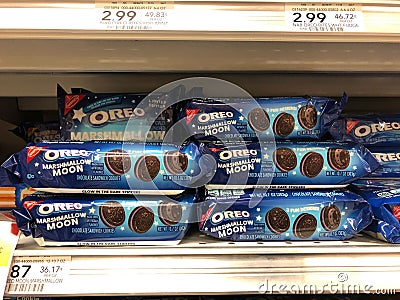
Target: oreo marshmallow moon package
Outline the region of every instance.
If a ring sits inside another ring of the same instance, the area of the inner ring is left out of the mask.
[[[189,134],[200,140],[214,141],[218,139],[224,141],[242,140],[253,141],[273,139],[308,140],[320,139],[339,116],[347,101],[347,97],[345,93],[341,100],[337,101],[329,98],[317,97],[292,97],[268,98],[242,99],[229,98],[225,99],[194,99],[187,104],[186,109],[181,112],[180,117],[184,119],[184,123]]]
[[[83,89],[73,88],[70,95],[58,85],[58,98],[59,114],[61,125],[62,140],[69,141],[81,141],[104,140],[161,142],[164,138],[166,132],[173,123],[173,112],[172,108],[166,106],[167,98],[171,98],[178,99],[184,91],[183,87],[178,87],[168,93],[154,93],[150,94],[142,93],[135,94],[127,93],[94,93]]]
[[[92,142],[45,142],[30,146],[15,154],[2,164],[1,173],[2,185],[8,185],[23,183],[31,187],[51,192],[113,193],[134,194],[179,194],[189,187],[193,186],[202,176],[199,164],[201,156],[196,145],[192,143],[179,147],[173,145],[108,141],[96,141]]]
[[[398,147],[369,147],[368,148],[382,166],[367,176],[368,178],[381,179],[400,179],[400,151]]]
[[[44,246],[84,245],[97,246],[150,245],[163,245],[178,244],[189,228],[195,209],[193,204],[196,200],[195,192],[187,192],[176,197],[158,196],[139,196],[81,195],[42,194],[33,194],[17,202],[17,208],[13,211],[18,227],[24,235],[33,237],[39,245]]]
[[[385,186],[377,187],[365,185],[357,185],[354,190],[370,203],[372,210],[374,219],[372,223],[366,228],[365,232],[370,235],[378,239],[392,243],[400,243],[400,181],[397,186]]]
[[[200,145],[204,160],[209,162],[205,167],[210,169],[209,173],[210,179],[206,185],[209,189],[261,188],[334,188],[343,187],[355,180],[368,174],[378,168],[379,164],[373,155],[364,146],[351,143],[317,142],[303,142],[251,143],[209,143]]]
[[[237,241],[270,241],[293,240],[343,240],[351,238],[364,229],[372,221],[372,214],[369,204],[361,197],[354,193],[344,190],[273,190],[269,191],[263,190],[208,190],[204,200],[199,206],[199,214],[201,221],[199,225],[200,231],[206,234],[219,239]]]
[[[368,115],[352,116],[351,115],[342,117],[334,122],[329,131],[333,138],[337,140],[360,143],[366,146],[393,146],[400,145],[400,115],[388,115],[366,114]]]

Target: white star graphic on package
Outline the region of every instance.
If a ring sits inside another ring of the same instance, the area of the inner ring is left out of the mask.
[[[126,229],[122,226],[121,228],[120,226],[120,230],[123,231]]]
[[[90,215],[91,214],[94,214],[95,212],[95,208],[91,207],[89,210]]]
[[[256,220],[259,221],[263,220],[262,219],[262,218],[259,214],[257,217],[256,215]]]
[[[348,227],[348,225],[346,224],[342,227],[345,229],[349,228]]]
[[[76,119],[80,121],[78,122],[82,122],[83,117],[87,116],[86,115],[83,111],[83,108],[78,109],[80,110],[73,110],[74,114],[72,119]]]
[[[192,168],[190,171],[190,174],[193,174],[194,172],[194,170]]]
[[[285,234],[288,238],[290,234],[288,233]]]
[[[192,127],[195,128],[195,124],[192,124]]]
[[[321,228],[317,228],[317,231],[320,232],[321,230]]]
[[[165,172],[164,170],[160,170],[159,172],[162,176]]]
[[[240,121],[243,121],[244,119],[243,115],[242,117],[241,115],[239,118]]]
[[[126,174],[125,177],[126,179],[130,179],[131,178],[130,174]]]
[[[259,212],[262,210],[259,208],[257,208],[256,211]]]
[[[322,168],[326,171],[328,169],[327,166],[325,166]]]
[[[39,163],[37,162],[33,165],[36,167],[40,166],[39,165]]]
[[[269,155],[266,153],[265,155],[264,153],[264,157],[263,155],[264,159],[269,159]]]
[[[186,206],[182,206],[182,211],[186,211],[187,207]]]
[[[134,98],[131,102],[131,103],[135,104],[136,102]]]
[[[41,171],[39,171],[36,173],[40,175],[41,173]]]
[[[318,111],[317,114],[318,116],[321,115],[321,112]]]
[[[299,127],[297,126],[296,125],[294,129],[296,130],[299,130]]]
[[[208,231],[208,227],[206,227],[205,226],[204,231]]]
[[[160,225],[159,224],[158,221],[155,221],[154,224],[156,226]]]
[[[344,210],[342,213],[341,211],[341,215],[343,215],[344,217],[345,213]]]
[[[353,166],[353,170],[357,170],[357,166]]]
[[[298,172],[294,171],[293,170],[292,175],[296,175],[297,173]]]
[[[100,160],[100,156],[101,155],[97,154],[94,156],[94,160],[99,161]]]

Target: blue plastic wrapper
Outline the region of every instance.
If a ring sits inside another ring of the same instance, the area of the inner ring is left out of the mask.
[[[200,150],[207,161],[206,168],[210,169],[207,175],[211,178],[206,186],[211,189],[258,188],[277,188],[281,189],[294,188],[323,188],[344,187],[353,181],[366,175],[378,168],[379,164],[371,153],[361,145],[350,143],[316,142],[291,142],[263,143],[251,143],[227,143],[223,145],[219,143],[200,144]]]
[[[104,140],[162,142],[164,138],[165,134],[173,123],[174,114],[172,108],[166,106],[167,98],[179,99],[184,91],[183,87],[178,87],[168,93],[153,94],[149,95],[146,93],[94,93],[83,89],[75,88],[70,95],[58,85],[58,102],[62,139],[68,141],[81,141]]]
[[[27,236],[31,236],[42,246],[82,245],[95,246],[149,245],[178,244],[189,228],[195,209],[196,193],[189,191],[176,197],[158,196],[136,196],[84,195],[34,194],[17,201],[16,208],[13,212],[18,226],[22,233]]]
[[[353,237],[371,223],[372,215],[368,202],[358,195],[346,190],[309,190],[273,190],[269,191],[261,190],[208,190],[205,199],[199,206],[199,213],[201,221],[199,227],[203,233],[220,239],[236,241],[270,241],[293,240],[345,240]]]
[[[382,166],[367,176],[368,178],[381,179],[379,178],[386,179],[400,179],[400,152],[398,147],[368,147],[368,148]]]
[[[57,122],[53,121],[54,122],[24,122],[14,129],[10,130],[12,132],[16,135],[20,137],[28,143],[38,143],[44,141],[51,141],[60,140],[60,125],[58,121]]]
[[[378,186],[358,185],[352,189],[359,194],[370,203],[374,217],[374,221],[365,230],[366,233],[378,239],[392,243],[400,243],[400,185],[391,185],[383,186],[385,185]]]
[[[243,140],[252,141],[278,139],[305,140],[313,140],[320,139],[339,116],[347,101],[347,97],[345,93],[340,101],[321,97],[292,97],[268,98],[242,99],[229,98],[223,99],[193,99],[180,114],[180,119],[184,118],[187,132],[196,139],[212,141],[218,139],[224,141]]]
[[[400,115],[387,115],[367,114],[369,115],[351,116],[346,116],[335,121],[329,130],[330,133],[335,140],[355,142],[368,146],[395,146],[400,145]]]
[[[1,175],[2,185],[7,186],[19,183],[23,183],[31,187],[51,192],[71,192],[67,190],[73,188],[72,192],[95,193],[156,194],[178,194],[184,191],[186,187],[194,186],[202,177],[199,163],[201,156],[197,146],[193,143],[180,147],[172,145],[156,144],[147,144],[111,141],[96,141],[92,142],[45,142],[32,146],[28,146],[21,151],[13,155],[2,164]]]

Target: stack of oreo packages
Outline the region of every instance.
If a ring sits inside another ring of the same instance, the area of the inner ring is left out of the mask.
[[[107,246],[138,245],[167,245],[179,243],[187,232],[194,218],[197,186],[201,174],[199,164],[201,155],[198,147],[193,141],[184,144],[164,143],[166,136],[175,120],[174,109],[167,104],[183,97],[184,89],[179,86],[167,92],[153,93],[96,93],[80,88],[73,88],[69,94],[58,85],[58,100],[61,134],[61,140],[29,144],[21,151],[13,155],[3,163],[0,172],[2,185],[17,187],[16,207],[13,211],[19,228],[25,235],[33,237],[39,245],[47,246],[74,245]]]
[[[384,115],[376,114],[366,114],[364,115],[344,115],[334,122],[330,130],[330,134],[336,139],[348,142],[353,142],[361,144],[370,150],[380,164],[380,167],[373,172],[353,182],[352,185],[353,190],[364,197],[371,205],[373,213],[373,222],[365,230],[365,232],[378,239],[393,243],[400,243],[400,153],[399,149],[400,145],[400,114],[388,114]]]
[[[347,101],[345,93],[340,99],[333,99],[322,97],[294,97],[242,99],[236,98],[192,99],[181,112],[180,119],[184,125],[188,135],[196,141],[200,150],[207,180],[198,210],[199,229],[202,233],[219,239],[233,241],[272,241],[345,240],[353,237],[367,227],[372,221],[371,206],[361,196],[349,190],[348,185],[359,178],[365,177],[379,167],[379,163],[367,148],[357,143],[324,140],[327,132],[339,117]]]

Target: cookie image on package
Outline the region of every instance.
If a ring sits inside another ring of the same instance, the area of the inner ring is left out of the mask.
[[[305,155],[301,161],[300,166],[300,170],[303,175],[310,178],[316,177],[321,171],[323,167],[324,161],[324,159],[322,155],[318,153],[314,152],[310,152]]]
[[[350,154],[348,150],[347,149],[339,148],[332,148],[330,149],[329,149],[327,154],[328,160],[328,162],[332,169],[337,170],[343,170],[347,168],[349,166],[350,162]]]
[[[341,213],[338,207],[334,205],[330,205],[324,207],[321,212],[320,218],[321,222],[322,225],[325,230],[330,231],[334,230],[339,227],[341,219]]]
[[[130,230],[140,234],[146,233],[152,226],[154,222],[154,214],[152,210],[150,208],[142,206],[139,206],[134,209],[130,215],[128,222]]]
[[[125,212],[123,207],[119,202],[115,201],[108,201],[106,202],[101,204],[99,210],[99,214],[102,221],[105,225],[109,227],[114,228],[123,224],[125,220]]]
[[[276,207],[268,211],[265,217],[265,221],[270,231],[276,234],[280,234],[283,233],[289,229],[290,225],[290,221],[289,217],[283,209]]]
[[[289,148],[279,148],[274,151],[273,156],[273,160],[277,168],[282,172],[288,172],[292,170],[296,167],[297,163],[297,158],[295,152]]]
[[[264,109],[260,108],[256,108],[251,110],[248,114],[247,119],[251,128],[256,132],[262,132],[268,129],[270,125],[270,121],[269,117],[267,113]]]
[[[302,239],[306,239],[312,236],[316,229],[317,225],[317,220],[313,215],[306,213],[304,213],[299,216],[296,219],[293,226],[293,232],[295,236]]]
[[[176,150],[177,151],[169,151],[165,153],[164,158],[164,165],[166,169],[170,174],[174,175],[182,173],[186,171],[188,164],[188,159],[187,155]]]
[[[295,121],[294,117],[290,114],[286,113],[280,113],[277,117],[274,122],[273,129],[275,134],[281,137],[285,137],[289,135],[294,129],[295,125]]]
[[[304,129],[309,130],[310,130],[316,126],[317,120],[317,112],[314,106],[312,105],[308,105],[301,107],[299,111],[298,112],[298,120],[300,124]]]
[[[113,174],[116,175],[122,175],[128,172],[131,168],[131,160],[128,153],[126,151],[119,149],[109,150],[105,155],[105,158],[104,158],[107,169]]]
[[[134,171],[137,178],[142,181],[148,182],[154,179],[158,174],[160,170],[160,162],[158,158],[156,156],[152,155],[144,155],[140,157],[139,157],[135,165]]]
[[[182,217],[182,208],[181,204],[175,202],[169,201],[161,201],[158,207],[158,216],[160,220],[164,225],[169,226],[175,225],[179,223]]]

